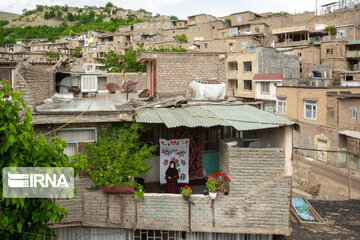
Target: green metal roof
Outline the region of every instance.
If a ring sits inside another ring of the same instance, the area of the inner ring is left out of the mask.
[[[347,43],[345,44],[348,45],[360,45],[360,40],[353,40],[355,41],[350,41]]]
[[[292,125],[296,123],[288,120],[258,109],[248,105],[202,105],[200,106],[189,106],[182,108],[143,108],[136,110],[136,121],[143,123],[164,123],[169,128],[182,127],[180,126],[189,127],[202,127],[225,126],[231,126],[240,131],[273,128],[285,125]]]

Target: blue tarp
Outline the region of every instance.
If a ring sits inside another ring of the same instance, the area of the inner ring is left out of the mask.
[[[295,210],[300,217],[305,220],[315,220],[315,218],[309,214],[309,206],[302,197],[298,197],[300,198],[292,198],[292,205]]]

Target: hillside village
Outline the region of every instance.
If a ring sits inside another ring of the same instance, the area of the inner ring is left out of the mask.
[[[289,13],[257,13],[246,11],[219,17],[203,13],[179,19],[175,16],[155,15],[142,9],[136,11],[117,7],[110,3],[102,8],[87,6],[83,8],[41,6],[34,10],[25,10],[23,15],[1,19],[3,28],[49,25],[55,27],[64,26],[64,35],[57,39],[41,38],[3,38],[9,42],[0,48],[0,81],[8,80],[12,91],[20,90],[26,103],[32,111],[32,122],[36,133],[45,133],[48,140],[55,135],[69,143],[63,152],[70,157],[85,152],[85,143],[96,143],[100,129],[107,129],[119,123],[141,123],[151,127],[152,133],[143,137],[150,146],[160,145],[147,163],[154,167],[148,173],[139,175],[145,190],[144,200],[136,201],[125,194],[112,194],[103,190],[89,190],[93,183],[88,172],[81,170],[75,183],[79,192],[72,200],[54,200],[70,212],[60,223],[50,224],[60,239],[84,234],[95,240],[97,234],[116,235],[116,239],[302,239],[302,233],[312,231],[310,227],[291,226],[295,215],[291,199],[295,197],[315,198],[319,192],[326,192],[328,200],[340,200],[360,197],[360,189],[356,184],[350,185],[350,181],[360,182],[360,119],[358,113],[360,107],[360,5],[342,6],[336,2],[320,6],[317,12]],[[193,193],[187,202],[178,194],[166,194],[161,173],[163,161],[163,148],[167,140],[174,145],[185,139],[189,151],[184,163],[187,167],[179,182],[192,185]],[[344,172],[344,178],[349,178],[349,193],[337,198],[337,192],[319,188],[315,194],[303,188],[311,179],[307,167],[294,161],[295,157],[308,159]],[[231,179],[227,190],[213,201],[203,194],[206,180],[216,171],[225,172]],[[112,31],[91,28],[85,32],[76,32],[77,22],[81,22],[81,14],[92,15],[92,20],[103,27],[111,23]],[[331,236],[322,219],[317,213],[312,212],[319,236]],[[338,228],[344,239],[349,239],[359,233],[355,231],[343,232]],[[332,215],[321,208],[323,202],[315,203],[322,213]]]

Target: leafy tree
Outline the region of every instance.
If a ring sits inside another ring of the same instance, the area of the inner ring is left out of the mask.
[[[69,8],[66,4],[65,6],[61,7],[61,9],[62,11],[67,12]]]
[[[43,11],[44,7],[43,5],[36,5],[36,10],[39,12]]]
[[[140,13],[145,13],[147,11],[145,9],[141,8],[136,11]]]
[[[55,10],[51,10],[49,13],[49,17],[51,18],[55,17]]]
[[[71,57],[76,58],[82,58],[82,51],[81,53],[82,49],[83,48],[79,47],[77,48],[76,48],[74,52],[71,53]]]
[[[0,133],[0,168],[7,167],[73,167],[76,175],[80,167],[87,170],[86,161],[82,156],[72,158],[72,163],[63,152],[66,146],[66,142],[58,138],[52,138],[49,143],[43,135],[37,136],[36,135],[31,124],[32,118],[31,112],[22,98],[22,92],[11,92],[9,84],[5,83],[0,93]],[[54,205],[52,199],[48,198],[43,199],[29,198],[4,198],[2,194],[3,193],[2,184],[0,184],[0,235],[2,239],[45,239],[44,236],[52,237],[56,237],[54,232],[48,225],[48,223],[60,222],[68,213],[61,205]],[[3,100],[4,95],[10,96],[13,100],[7,101]],[[0,171],[1,179],[3,179],[3,171]]]
[[[118,54],[111,50],[110,52],[104,55],[104,59],[102,60],[104,64],[104,68],[109,72],[122,72],[122,70],[125,70],[125,72],[146,72],[146,67],[145,63],[137,62],[136,56],[144,49],[139,48],[141,49],[134,50],[130,49],[126,49],[125,54],[121,55]]]
[[[161,16],[158,12],[154,17],[156,18]]]
[[[187,36],[184,34],[180,34],[182,35],[176,35],[172,38],[175,40],[177,40],[181,42],[186,43],[188,42]]]
[[[10,23],[9,22],[8,20],[7,20],[0,20],[0,27],[2,27]]]
[[[44,15],[44,19],[49,19],[50,17],[50,16],[49,12],[45,12]]]
[[[59,54],[59,53],[55,51],[51,51],[46,53],[48,63],[49,62],[54,61],[54,60],[58,60],[60,55]]]
[[[99,186],[106,185],[107,187],[126,186],[135,187],[135,190],[142,190],[139,184],[136,183],[136,178],[143,174],[147,173],[152,167],[145,164],[151,157],[153,152],[156,150],[156,146],[149,146],[145,143],[139,140],[143,133],[148,132],[152,129],[148,126],[138,123],[122,123],[107,129],[106,131],[100,131],[96,144],[85,144],[85,152],[88,157],[88,169],[87,171],[96,185]],[[143,197],[143,191],[137,191],[134,196],[138,199]]]
[[[60,18],[61,18],[63,13],[61,12],[63,11],[57,11],[57,17]]]
[[[324,30],[328,32],[330,32],[331,35],[336,35],[337,33],[337,29],[333,26],[327,26],[327,28],[326,26]]]
[[[113,11],[112,9],[112,13],[114,16],[117,12],[118,11],[114,9]]]
[[[172,16],[171,14],[170,19],[174,20],[178,20],[178,17],[177,17],[173,15]]]
[[[181,46],[177,47],[172,46],[168,47],[160,46],[159,48],[151,47],[146,51],[157,52],[187,52],[187,50]]]
[[[75,21],[75,18],[73,14],[72,13],[68,13],[67,15],[67,19],[71,22]]]
[[[110,2],[109,2],[105,5],[105,9],[107,6],[107,8],[114,7],[114,5]]]
[[[226,18],[225,20],[228,24],[229,23],[230,26],[231,24],[231,19],[230,18]]]

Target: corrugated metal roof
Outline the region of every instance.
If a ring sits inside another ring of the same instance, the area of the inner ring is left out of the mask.
[[[341,130],[340,134],[350,137],[358,139],[360,139],[360,132],[356,131],[346,130],[342,131]]]
[[[221,105],[203,105],[201,106],[188,106],[184,108],[177,108],[173,109],[169,108],[144,108],[136,110],[137,115],[136,120],[137,122],[148,123],[164,123],[169,128],[182,127],[180,126],[191,127],[202,127],[225,126],[231,126],[240,131],[270,128],[278,127],[282,125],[292,125],[296,123],[288,120],[258,109],[248,105],[231,105],[227,106]]]
[[[353,40],[355,41],[350,41],[347,43],[345,44],[348,45],[360,45],[360,40]]]

